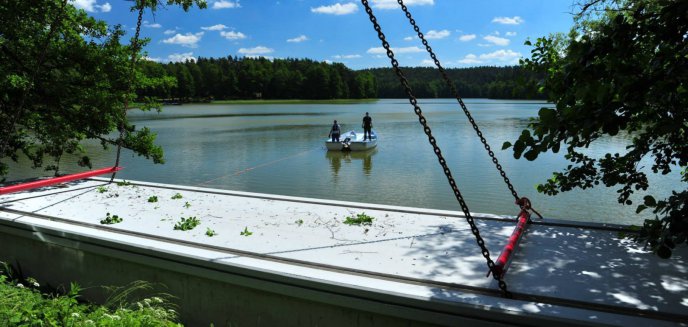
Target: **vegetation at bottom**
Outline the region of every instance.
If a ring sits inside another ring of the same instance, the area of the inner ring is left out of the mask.
[[[18,275],[11,267],[4,263],[0,263],[0,326],[60,326],[73,327],[90,326],[135,327],[182,326],[178,322],[178,315],[173,305],[170,301],[171,296],[164,294],[153,296],[145,296],[152,293],[152,284],[144,282],[135,282],[125,287],[111,287],[105,289],[109,294],[108,299],[104,305],[96,305],[83,301],[80,295],[82,291],[78,284],[72,283],[68,289],[50,289],[41,285],[34,278],[24,278]]]
[[[374,219],[374,217],[369,216],[364,213],[360,213],[362,214],[358,214],[355,216],[356,217],[352,216],[345,217],[345,221],[342,223],[349,225],[354,225],[358,226],[363,225],[372,225],[372,223]]]

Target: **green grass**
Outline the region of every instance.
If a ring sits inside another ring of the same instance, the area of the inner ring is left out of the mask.
[[[106,217],[99,222],[102,224],[106,224],[110,225],[111,224],[115,224],[119,223],[123,221],[123,219],[117,215],[112,215],[108,212],[106,215]]]
[[[11,274],[0,266],[0,326],[108,326],[124,327],[183,326],[177,323],[177,314],[168,299],[168,295],[147,297],[132,301],[133,293],[140,291],[147,292],[152,288],[149,283],[137,282],[122,288],[111,288],[112,293],[105,305],[96,305],[84,302],[80,300],[81,289],[77,283],[71,283],[69,290],[61,293],[41,291],[41,287],[35,279],[28,278],[20,280],[12,279]]]
[[[369,216],[364,213],[360,213],[362,214],[357,214],[356,217],[350,216],[351,217],[346,217],[344,222],[342,223],[349,225],[358,225],[356,226],[365,225],[372,225],[372,223],[374,219],[374,217]]]
[[[187,218],[182,217],[180,221],[175,224],[174,229],[175,230],[180,230],[185,231],[194,229],[196,226],[200,225],[201,221],[195,216],[191,216]]]
[[[249,231],[247,227],[245,227],[244,231],[242,231],[241,230],[240,235],[245,236],[247,237],[252,235],[254,233],[250,231]]]
[[[370,103],[378,101],[378,99],[339,99],[317,100],[310,100],[291,99],[287,100],[222,100],[212,101],[211,104],[229,104],[252,105],[279,104],[349,104]]]

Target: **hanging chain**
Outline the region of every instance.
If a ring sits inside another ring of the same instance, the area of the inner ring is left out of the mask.
[[[448,76],[426,39],[402,0],[397,0],[413,28],[422,42],[435,64],[453,95],[456,98],[462,109],[485,148],[503,179],[514,198],[518,201],[520,198],[510,180],[506,175],[506,174],[491,148],[484,137],[482,133],[459,94],[455,85]]]
[[[136,57],[138,53],[138,44],[142,22],[142,18],[145,7],[145,1],[141,1],[141,2],[138,14],[137,24],[135,34],[132,43],[132,49],[130,73],[127,88],[127,93],[131,92],[131,87],[133,83],[133,78],[135,71]],[[125,129],[125,121],[129,104],[129,95],[127,94],[124,100],[123,115],[118,127],[119,131],[119,137],[117,141],[117,146],[116,159],[114,167],[118,167],[120,162],[121,151]],[[116,175],[116,171],[111,175],[110,183],[113,181]]]
[[[416,97],[414,96],[405,76],[399,67],[399,63],[395,58],[393,53],[379,24],[367,0],[361,0],[379,38],[391,62],[393,69],[409,98],[410,104],[414,107],[414,111],[418,117],[420,123],[423,127],[425,133],[428,137],[429,142],[432,146],[434,151],[452,189],[455,196],[459,203],[479,247],[494,278],[497,282],[505,297],[511,298],[512,294],[507,289],[507,285],[499,274],[496,273],[496,269],[494,261],[490,258],[490,254],[480,234],[479,230],[459,189],[444,158],[440,149],[424,116],[420,107],[418,106]]]

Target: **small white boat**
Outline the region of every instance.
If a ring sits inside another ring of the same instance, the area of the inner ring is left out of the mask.
[[[353,130],[342,134],[339,138],[340,142],[333,142],[331,138],[328,138],[325,143],[328,151],[363,151],[371,149],[376,147],[378,139],[375,131],[371,131],[371,139],[367,140],[364,140],[364,133],[358,133]]]

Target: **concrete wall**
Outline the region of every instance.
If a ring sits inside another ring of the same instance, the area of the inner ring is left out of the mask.
[[[0,227],[0,260],[20,267],[23,273],[53,287],[63,285],[67,287],[73,280],[88,290],[83,294],[89,301],[102,302],[104,298],[103,285],[121,286],[139,280],[166,285],[156,290],[175,295],[182,322],[188,326],[207,326],[211,323],[217,326],[415,326],[500,325],[441,312],[431,312],[411,305],[407,306],[371,297],[355,296],[335,287],[324,289],[273,278],[259,273],[254,275],[222,271],[178,258],[141,251],[134,251],[126,246],[121,247],[110,244],[98,244],[97,240],[76,239],[66,234],[62,235],[9,227],[2,223]]]

